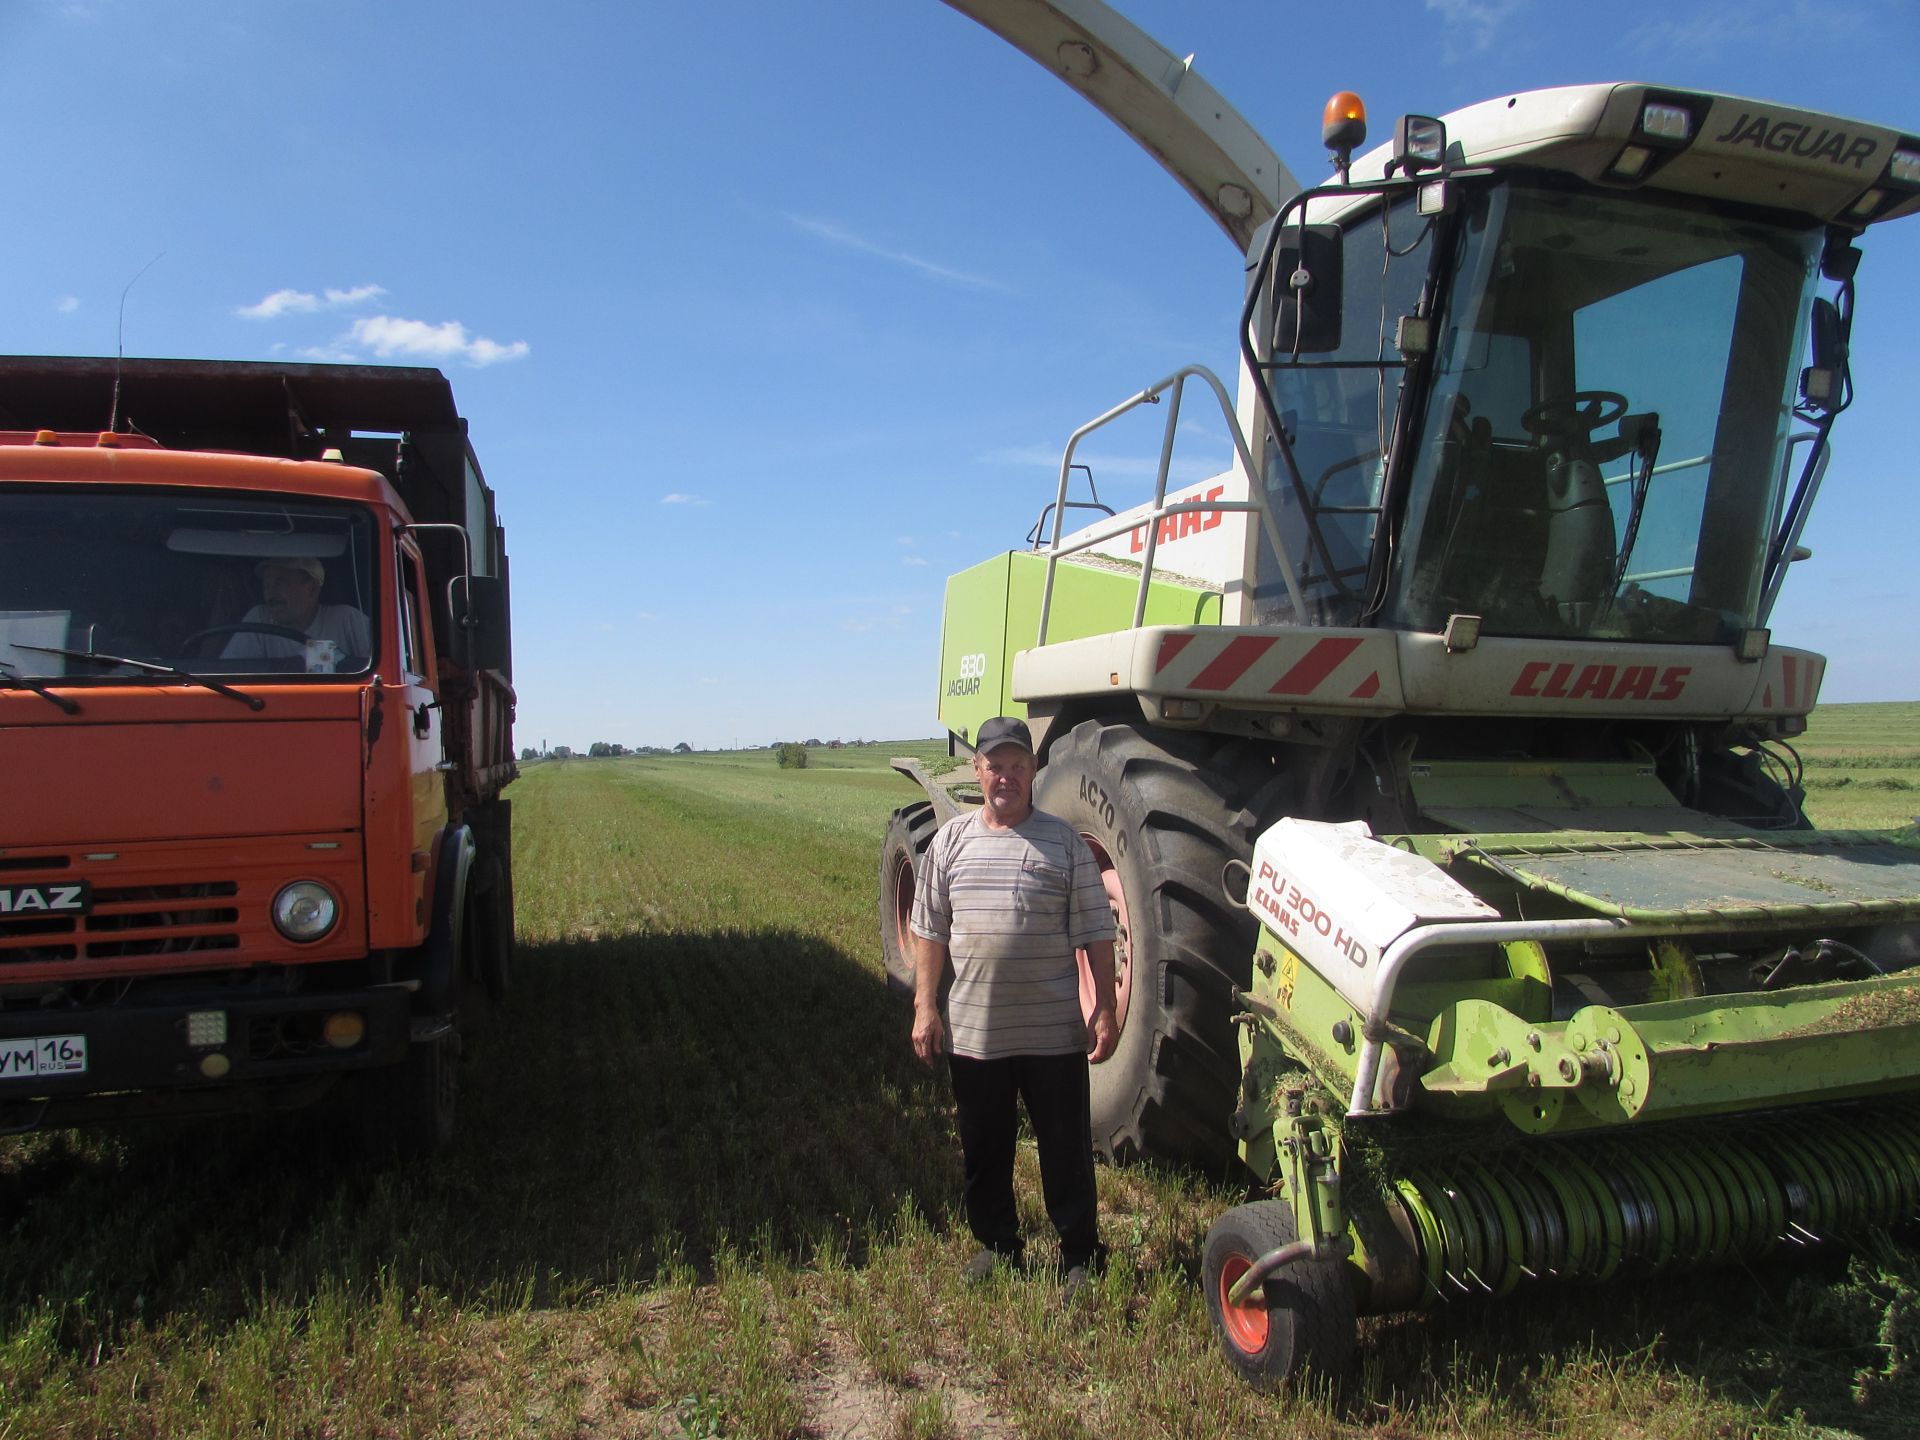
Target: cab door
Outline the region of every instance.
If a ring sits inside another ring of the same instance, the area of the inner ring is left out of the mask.
[[[442,716],[436,682],[437,676],[423,562],[411,539],[403,539],[397,550],[396,594],[401,626],[398,691],[393,719],[400,725],[407,753],[413,855],[414,914],[421,920],[423,934],[432,906],[434,872],[438,859],[439,839],[448,821],[442,741]]]

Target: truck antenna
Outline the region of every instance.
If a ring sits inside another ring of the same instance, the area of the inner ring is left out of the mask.
[[[116,362],[108,428],[109,433],[117,432],[118,409],[121,381],[121,373],[124,360],[124,319],[127,297],[133,287],[165,254],[164,249],[151,259],[127,282],[120,296],[117,323],[116,346]]]

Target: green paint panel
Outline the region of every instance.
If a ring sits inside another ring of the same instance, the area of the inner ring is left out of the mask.
[[[1678,923],[1710,915],[1735,922],[1828,920],[1856,923],[1920,918],[1920,850],[1906,834],[1779,832],[1764,837],[1640,836],[1595,843],[1589,835],[1561,842],[1552,837],[1486,837],[1459,850],[1459,856],[1516,883],[1561,897],[1595,913],[1655,924]]]
[[[947,582],[939,679],[939,716],[945,730],[970,739],[984,720],[999,714],[1025,715],[1025,708],[1009,696],[1014,655],[1035,645],[1046,572],[1046,560],[1029,552],[1007,552],[953,576]],[[1138,589],[1138,574],[1063,561],[1056,570],[1048,640],[1065,641],[1129,629]],[[1156,580],[1149,588],[1146,623],[1152,625],[1218,624],[1220,599],[1216,592]]]
[[[1587,1006],[1561,1022],[1529,1022],[1484,999],[1463,1000],[1437,1016],[1427,1043],[1436,1063],[1420,1080],[1427,1098],[1497,1103],[1522,1131],[1544,1134],[1912,1091],[1920,1076],[1920,976],[1904,974],[1875,979],[1621,1007]]]

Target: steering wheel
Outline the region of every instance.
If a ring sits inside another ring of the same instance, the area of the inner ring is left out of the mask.
[[[198,642],[212,637],[242,633],[258,633],[286,639],[304,645],[309,637],[304,631],[267,622],[243,621],[208,627],[197,631],[185,637],[179,644],[183,652]]]
[[[1563,437],[1585,437],[1601,427],[1616,422],[1624,416],[1629,406],[1628,398],[1619,392],[1595,389],[1575,391],[1570,395],[1543,400],[1526,410],[1519,421],[1528,434],[1540,439],[1555,439]]]

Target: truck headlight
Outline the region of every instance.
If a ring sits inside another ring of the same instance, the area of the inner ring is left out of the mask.
[[[297,942],[309,942],[320,939],[332,929],[338,914],[338,904],[332,892],[317,881],[296,881],[282,888],[275,897],[272,908],[273,923],[283,936]]]

